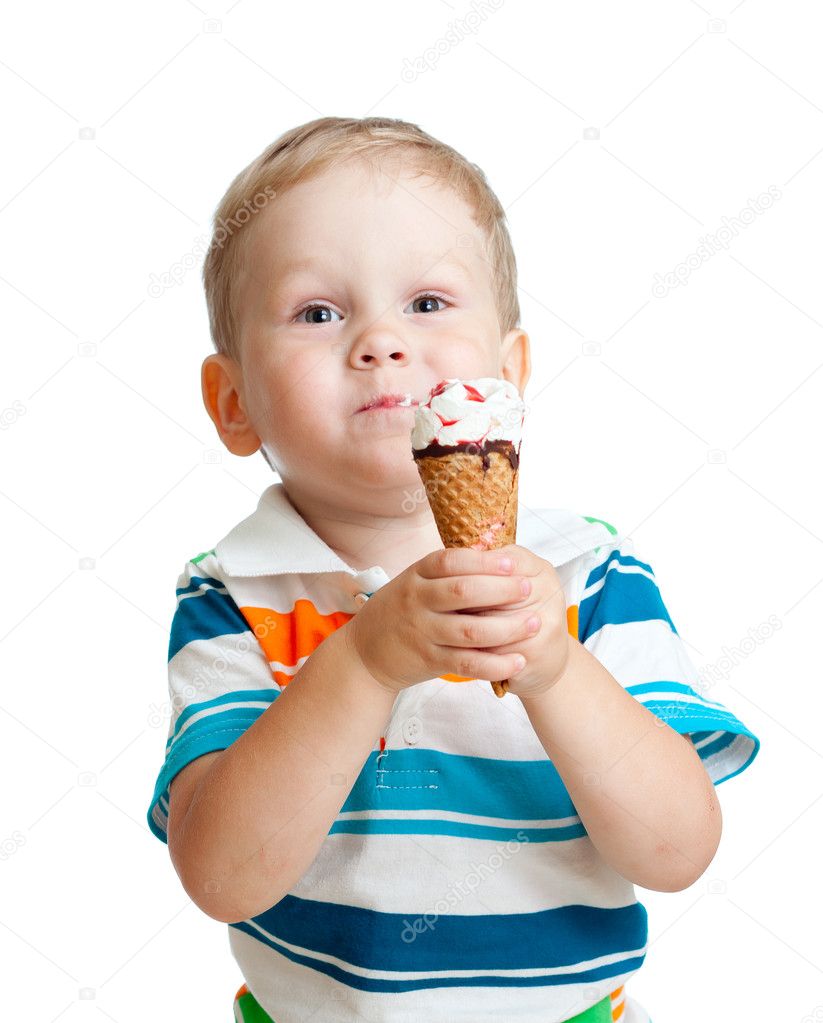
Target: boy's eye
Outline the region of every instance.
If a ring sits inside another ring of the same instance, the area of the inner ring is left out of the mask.
[[[330,314],[334,312],[330,307],[325,305],[315,304],[302,309],[298,314],[298,318],[304,317],[306,313],[328,313]],[[328,316],[322,318],[313,316],[313,318],[307,321],[303,320],[303,322],[318,324],[332,322]],[[340,315],[335,313],[334,315]]]
[[[445,300],[439,296],[434,294],[428,294],[428,293],[415,298],[411,304],[411,308],[418,302],[427,302],[425,303],[437,302],[445,304]],[[428,309],[414,310],[412,311],[425,312],[434,312],[441,311],[438,309]]]
[[[321,304],[312,304],[299,311],[296,319],[309,324],[320,324],[334,322],[331,317],[334,315],[339,316],[330,306]],[[408,308],[415,312],[422,312],[426,313],[442,311],[440,309],[428,307],[421,309],[414,309],[415,304],[419,302],[430,303],[436,302],[445,305],[446,300],[435,294],[426,293],[414,299]],[[311,319],[305,320],[306,314],[311,314]]]

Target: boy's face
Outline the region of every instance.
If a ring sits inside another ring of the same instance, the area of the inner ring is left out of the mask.
[[[507,377],[523,392],[530,373],[528,336],[518,329],[501,338],[482,234],[462,199],[428,177],[411,178],[409,170],[390,164],[389,175],[370,172],[355,160],[294,186],[275,198],[250,222],[245,274],[238,283],[238,308],[242,310],[240,364],[220,355],[208,356],[203,365],[203,397],[225,445],[236,454],[251,454],[264,445],[287,487],[344,501],[353,481],[366,493],[420,487],[410,445],[414,407],[375,412],[357,411],[376,393],[410,393],[415,402],[425,401],[431,388],[444,378]]]

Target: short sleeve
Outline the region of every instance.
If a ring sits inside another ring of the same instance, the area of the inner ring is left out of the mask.
[[[171,624],[168,654],[169,727],[164,761],[158,775],[147,817],[151,832],[166,844],[169,803],[169,785],[179,770],[201,755],[228,747],[262,714],[280,692],[260,643],[220,578],[216,559],[212,556],[188,562],[178,581],[176,591],[177,605]]]
[[[578,639],[636,699],[676,731],[688,736],[696,749],[712,782],[716,785],[744,771],[759,752],[760,740],[725,706],[704,696],[700,676],[664,604],[652,566],[636,557],[632,539],[618,536],[612,543],[599,547],[584,565],[578,610]]]

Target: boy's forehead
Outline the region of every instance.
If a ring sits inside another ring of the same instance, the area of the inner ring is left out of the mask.
[[[431,269],[449,270],[465,282],[470,282],[474,279],[476,270],[464,259],[455,252],[449,250],[441,256],[429,249],[424,252],[403,252],[399,261],[404,272],[421,276]],[[284,282],[303,276],[324,276],[335,271],[340,265],[334,260],[320,254],[291,260],[284,255],[277,262],[277,280]]]
[[[405,175],[392,184],[389,196],[381,179],[372,179],[352,165],[334,173],[326,172],[289,188],[259,215],[248,245],[255,265],[265,267],[268,276],[281,279],[325,271],[340,264],[341,259],[375,263],[424,273],[430,268],[448,269],[468,279],[483,278],[485,239],[468,205],[451,190],[444,187],[432,188],[433,180]],[[354,180],[358,186],[348,193],[346,185]]]

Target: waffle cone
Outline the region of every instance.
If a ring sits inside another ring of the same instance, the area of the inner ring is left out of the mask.
[[[481,550],[492,549],[516,542],[518,470],[512,468],[509,458],[497,451],[488,452],[489,468],[484,471],[482,454],[458,451],[447,455],[415,459],[444,547],[470,547]]]
[[[494,549],[516,542],[518,472],[505,454],[492,450],[486,454],[490,466],[484,470],[482,453],[459,451],[439,456],[425,456],[415,460],[444,547],[466,547],[482,550]],[[499,681],[493,680],[491,684],[497,696],[502,697],[508,689],[508,680]]]

